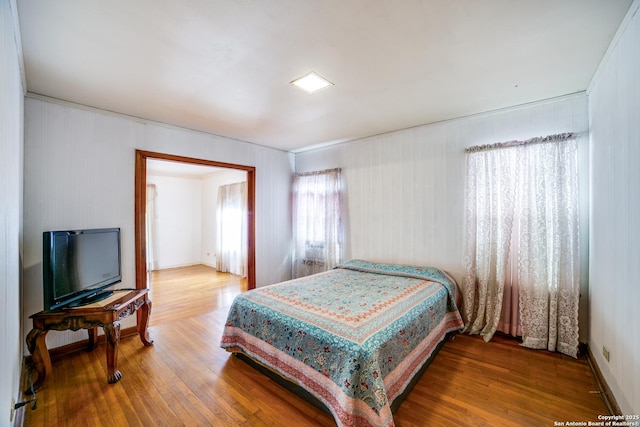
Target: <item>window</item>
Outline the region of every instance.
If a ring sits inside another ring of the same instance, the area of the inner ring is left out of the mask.
[[[541,138],[467,149],[466,208],[466,273],[463,285],[463,314],[466,332],[482,335],[488,342],[502,321],[509,334],[521,333],[524,347],[557,350],[576,358],[578,340],[579,267],[577,157],[577,142],[574,134],[562,134]]]
[[[247,277],[247,182],[219,186],[217,200],[217,236],[216,267],[219,272],[229,272],[243,277]]]
[[[294,246],[292,260],[292,274],[294,278],[325,271],[335,266],[341,261],[342,253],[341,219],[342,201],[342,181],[340,169],[328,170],[294,175],[293,190],[293,210],[292,214]]]

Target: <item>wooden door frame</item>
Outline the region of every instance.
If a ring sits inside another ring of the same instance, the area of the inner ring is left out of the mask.
[[[140,150],[136,150],[135,159],[135,231],[136,289],[147,289],[146,232],[146,207],[147,159],[172,161],[190,164],[225,168],[245,171],[247,175],[247,266],[247,289],[254,289],[256,285],[255,264],[255,167],[194,158]]]

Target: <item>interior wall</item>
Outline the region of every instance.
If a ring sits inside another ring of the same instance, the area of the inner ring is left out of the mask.
[[[23,352],[21,331],[21,271],[22,229],[23,151],[24,93],[21,68],[19,34],[15,0],[0,2],[0,308],[0,425],[10,425],[11,421],[10,403],[20,401],[20,372]]]
[[[640,415],[640,330],[637,326],[640,322],[640,242],[640,16],[639,11],[640,1],[636,1],[630,10],[628,23],[621,31],[618,42],[610,49],[610,53],[593,82],[589,95],[591,151],[591,171],[590,289],[591,307],[590,311],[591,327],[589,345],[596,361],[623,412],[628,415]],[[608,349],[610,357],[608,361],[603,357],[603,346]]]
[[[199,264],[201,263],[202,231],[203,226],[202,197],[203,181],[200,177],[194,178],[147,174],[147,184],[155,184],[157,193],[155,201],[157,265],[159,269],[164,269]]]
[[[566,132],[575,132],[579,135],[581,219],[582,265],[582,295],[580,309],[580,340],[586,342],[588,335],[588,252],[588,115],[586,94],[577,94],[572,96],[434,124],[397,131],[316,150],[296,154],[296,173],[341,167],[345,176],[346,188],[346,258],[360,258],[377,261],[435,266],[449,271],[460,283],[464,274],[464,203],[465,147],[542,136]]]
[[[28,94],[25,100],[24,241],[24,323],[28,324],[28,316],[42,309],[42,232],[47,230],[73,228],[121,227],[122,231],[123,287],[135,287],[135,256],[134,201],[135,149],[256,167],[256,237],[256,285],[261,286],[285,280],[290,277],[289,243],[291,236],[289,197],[293,157],[287,153],[223,137],[147,121]],[[86,333],[66,331],[47,334],[48,347],[56,347],[86,338]],[[23,330],[23,338],[29,330]]]
[[[217,204],[218,186],[246,181],[246,171],[228,169],[215,171],[207,175],[194,177],[190,176],[164,175],[147,172],[147,184],[155,184],[158,195],[156,201],[157,259],[159,269],[171,268],[199,264],[216,268]]]

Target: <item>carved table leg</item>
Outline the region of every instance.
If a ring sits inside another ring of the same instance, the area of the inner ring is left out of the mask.
[[[48,350],[46,346],[46,336],[48,331],[35,328],[31,330],[26,339],[27,346],[32,355],[32,359],[34,363],[38,376],[36,381],[33,385],[34,390],[42,386],[52,369],[51,361]]]
[[[150,339],[148,333],[148,323],[150,315],[151,309],[151,302],[149,299],[145,299],[144,304],[140,307],[139,311],[138,322],[138,330],[140,338],[142,342],[145,346],[149,346],[153,344],[153,340]]]
[[[108,383],[117,383],[122,377],[121,373],[117,368],[118,347],[120,336],[120,322],[114,322],[111,324],[105,324],[103,327],[105,334],[107,345],[106,353],[107,359]]]
[[[95,347],[97,340],[98,333],[97,332],[97,327],[93,327],[95,328],[91,328],[87,329],[88,333],[88,346],[87,351],[91,351],[95,349]]]

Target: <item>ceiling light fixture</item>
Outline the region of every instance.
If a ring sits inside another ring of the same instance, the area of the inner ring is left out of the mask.
[[[329,86],[333,86],[333,84],[321,76],[316,73],[312,71],[305,75],[290,82],[292,84],[311,94],[318,90]]]

